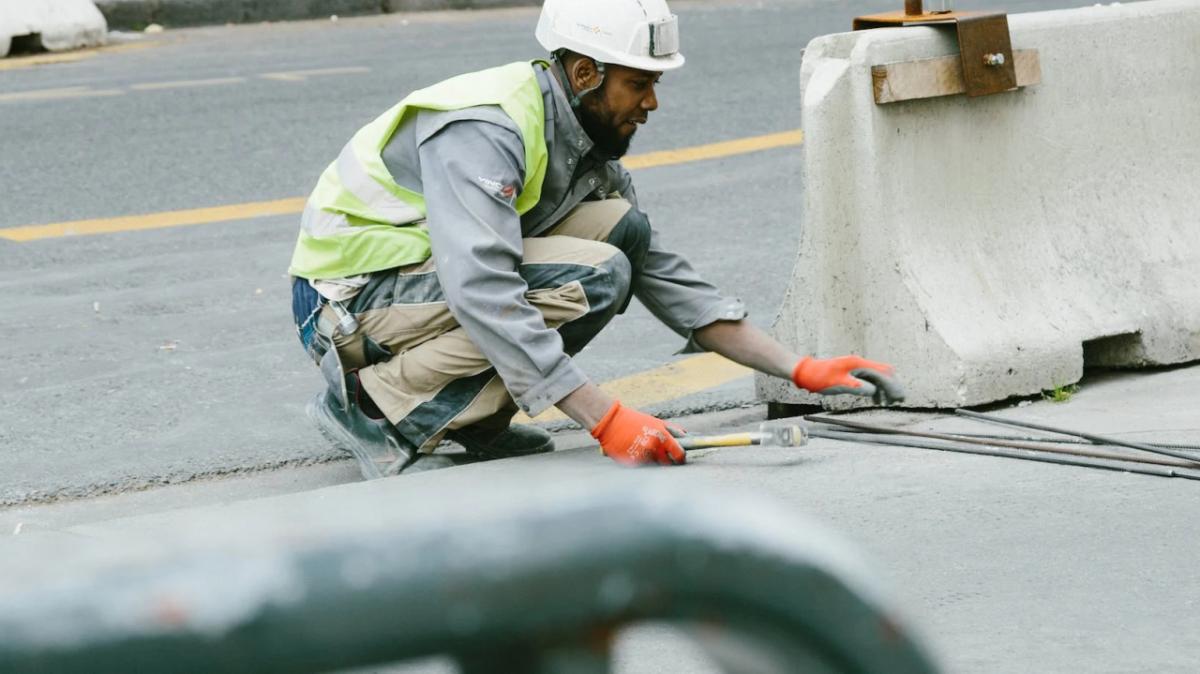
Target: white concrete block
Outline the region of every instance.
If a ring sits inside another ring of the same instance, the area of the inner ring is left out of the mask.
[[[1042,84],[1019,91],[972,99],[960,95],[876,106],[872,97],[871,66],[955,54],[958,47],[951,31],[927,27],[882,29],[820,37],[809,44],[801,69],[805,207],[799,256],[773,333],[801,353],[830,356],[853,352],[894,363],[908,388],[910,406],[945,407],[985,403],[1078,381],[1085,363],[1132,366],[1200,360],[1200,44],[1200,4],[1194,0],[1153,1],[1010,16],[1013,48],[1040,50]],[[772,402],[815,403],[821,398],[797,391],[789,383],[759,377],[759,396]],[[851,401],[821,401],[836,407]]]
[[[8,55],[12,38],[33,34],[40,34],[42,44],[47,50],[56,51],[103,44],[107,33],[106,21],[92,0],[0,0],[0,57]]]

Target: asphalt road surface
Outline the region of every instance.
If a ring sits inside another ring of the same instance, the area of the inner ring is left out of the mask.
[[[187,226],[15,242],[0,238],[0,279],[5,309],[0,315],[0,506],[104,493],[210,476],[332,460],[341,457],[307,424],[302,407],[322,383],[293,337],[285,272],[298,226],[295,214]],[[532,37],[537,10],[528,9],[422,14],[174,31],[72,62],[0,71],[0,229],[194,209],[303,197],[353,132],[409,91],[457,73],[542,55]],[[635,141],[633,153],[689,147],[798,129],[798,72],[802,49],[813,36],[846,30],[853,15],[896,8],[897,2],[679,2],[688,67],[664,79],[660,110]],[[635,175],[643,203],[668,243],[687,254],[712,281],[748,302],[754,322],[769,326],[791,269],[800,219],[801,188],[796,147],[641,170]],[[595,379],[602,381],[662,365],[682,343],[636,306],[579,358]],[[1075,6],[1066,2],[1009,2],[1009,11]],[[726,392],[724,402],[751,399],[752,389],[746,384]]]

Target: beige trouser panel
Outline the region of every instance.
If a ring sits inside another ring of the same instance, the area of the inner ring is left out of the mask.
[[[432,258],[426,262],[397,270],[397,288],[423,288],[437,301],[424,301],[424,297],[393,296],[370,302],[375,307],[355,314],[361,328],[349,337],[338,334],[333,341],[346,368],[358,371],[363,387],[387,418],[403,431],[416,409],[444,394],[455,382],[487,375],[486,381],[460,388],[473,398],[451,417],[434,421],[441,426],[416,432],[422,451],[432,451],[447,430],[461,428],[487,419],[502,427],[518,409],[493,367],[455,319],[438,289],[435,264]],[[620,199],[582,203],[544,237],[525,239],[522,268],[543,264],[599,267],[621,253],[616,247],[602,242],[630,209],[630,203]],[[542,313],[548,327],[557,328],[587,315],[592,309],[581,281],[574,280],[559,286],[529,290],[525,298]],[[386,361],[372,363],[365,336],[393,355]],[[324,319],[336,325],[337,319],[326,305]]]
[[[584,202],[574,209],[558,224],[546,232],[546,236],[560,235],[596,241],[606,241],[614,228],[632,207],[631,203],[623,199],[614,198],[595,202]]]

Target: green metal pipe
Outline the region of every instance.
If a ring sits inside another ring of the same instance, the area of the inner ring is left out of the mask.
[[[55,564],[54,580],[32,584],[0,583],[0,672],[320,672],[446,654],[471,664],[470,672],[547,672],[562,668],[552,663],[574,662],[584,671],[603,671],[607,634],[639,621],[669,621],[714,627],[704,634],[750,644],[781,672],[814,671],[904,674],[936,671],[922,648],[899,626],[894,609],[842,545],[776,507],[737,495],[699,494],[674,482],[636,487],[625,474],[619,488],[578,487],[573,495],[548,503],[515,494],[511,507],[450,527],[438,526],[434,512],[413,519],[415,526],[324,535],[315,542],[279,540],[188,548],[149,559],[124,553],[129,541],[80,538]]]

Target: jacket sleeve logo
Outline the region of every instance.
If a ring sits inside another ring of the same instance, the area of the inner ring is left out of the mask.
[[[501,199],[508,200],[513,199],[516,194],[516,187],[510,184],[504,184],[499,181],[489,179],[481,176],[477,178],[478,182]]]

